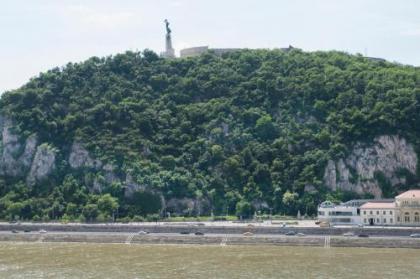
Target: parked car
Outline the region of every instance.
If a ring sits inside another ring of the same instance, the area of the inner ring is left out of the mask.
[[[370,236],[367,234],[362,233],[358,235],[358,237],[362,237],[366,238]]]
[[[251,232],[244,232],[243,235],[246,236],[250,236],[255,235]]]
[[[150,233],[148,231],[144,231],[142,230],[137,233],[140,235],[146,235]]]
[[[303,233],[298,233],[296,234],[298,237],[302,237],[306,235]]]
[[[196,234],[194,235],[200,236],[204,235],[204,233],[199,231],[198,231],[194,233]]]
[[[27,233],[31,232],[31,230],[27,229],[25,229],[24,232]]]
[[[18,231],[14,229],[13,228],[12,233],[18,233]]]
[[[47,233],[47,231],[43,229],[40,229],[42,230],[38,230],[40,231],[38,232],[42,234]]]
[[[343,236],[346,237],[352,237],[356,235],[352,232],[346,232],[348,233],[344,233]]]
[[[292,236],[296,235],[296,232],[292,231],[289,231],[284,234],[287,236]]]
[[[180,234],[187,235],[191,233],[188,231],[181,231]]]
[[[412,238],[420,238],[420,233],[414,233],[409,236]]]

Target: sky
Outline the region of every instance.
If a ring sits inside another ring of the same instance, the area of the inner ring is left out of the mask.
[[[131,50],[151,49],[159,53],[164,49],[165,27],[163,21],[166,17],[171,23],[174,47],[178,53],[181,48],[196,46],[252,48],[279,48],[291,45],[307,51],[324,50],[337,50],[377,57],[405,64],[420,66],[420,1],[416,0],[82,0],[0,0],[0,93],[19,87],[40,73],[57,66],[63,66],[70,62],[80,62],[92,56],[106,56]]]

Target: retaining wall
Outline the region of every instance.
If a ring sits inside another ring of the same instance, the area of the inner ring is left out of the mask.
[[[39,224],[35,223],[15,224],[2,223],[0,226],[0,231],[22,230],[27,230],[36,231],[42,229],[49,231],[72,232],[128,232],[133,233],[141,230],[153,233],[179,233],[183,231],[195,232],[198,231],[208,234],[241,234],[248,231],[257,234],[284,234],[291,230],[309,235],[341,235],[347,232],[352,232],[355,234],[365,233],[371,236],[408,236],[414,233],[420,233],[420,228],[393,228],[371,227],[358,228],[354,227],[342,228],[299,227],[292,227],[258,226],[251,227],[241,226],[208,226],[166,225],[165,224],[159,225],[115,224]]]
[[[358,247],[381,248],[411,248],[420,249],[420,239],[402,238],[363,238],[353,237],[347,238],[339,236],[333,237],[325,237],[321,236],[315,237],[298,237],[276,236],[270,237],[252,236],[248,237],[244,236],[205,236],[185,235],[179,236],[157,235],[118,234],[112,233],[103,234],[87,233],[74,233],[68,234],[62,233],[58,234],[52,233],[43,234],[31,233],[19,233],[15,234],[9,233],[2,233],[0,236],[0,241],[29,242],[71,242],[94,243],[110,243],[143,244],[176,244],[180,245],[184,244],[203,245],[263,245],[286,246],[312,246],[325,247],[327,242],[327,247]],[[325,239],[328,238],[328,243]]]

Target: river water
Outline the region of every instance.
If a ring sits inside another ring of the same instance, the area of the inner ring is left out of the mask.
[[[143,245],[106,244],[36,243],[20,243],[2,242],[0,246],[0,278],[116,278],[120,279],[131,278],[150,278],[154,279],[167,278],[175,279],[180,278],[222,278],[230,279],[241,278],[400,278],[420,278],[420,250],[408,249],[337,248],[293,247],[259,246],[235,246]]]

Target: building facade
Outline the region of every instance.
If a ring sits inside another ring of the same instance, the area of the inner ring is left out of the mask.
[[[406,192],[405,192],[396,197],[395,203],[398,210],[397,215],[398,213],[397,219],[398,223],[402,225],[411,225],[420,226],[420,190],[411,190]]]
[[[333,224],[342,224],[351,225],[360,224],[360,215],[359,208],[354,206],[343,204],[337,205],[328,201],[324,201],[318,208],[318,221],[325,222]]]
[[[375,226],[420,226],[420,190],[409,190],[399,195],[391,200],[354,200],[338,205],[336,205],[328,201],[321,204],[318,208],[318,219],[321,221],[328,222],[332,224],[341,224]]]
[[[361,216],[361,220],[364,225],[383,225],[381,226],[390,225],[394,225],[397,223],[395,202],[382,203],[368,202],[360,207]]]

